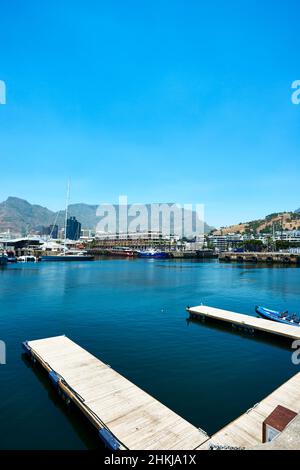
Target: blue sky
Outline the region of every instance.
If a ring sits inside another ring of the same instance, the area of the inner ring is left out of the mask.
[[[300,5],[298,0],[218,0],[213,2],[166,0],[57,1],[12,0],[0,3],[0,79],[7,83],[7,105],[0,105],[0,146],[1,172],[0,201],[12,194],[57,210],[64,205],[66,181],[70,175],[72,182],[71,202],[116,202],[119,194],[127,194],[130,202],[153,202],[204,203],[207,222],[216,226],[229,224],[263,216],[274,211],[293,210],[300,207],[299,187],[300,173],[300,107],[291,103],[291,83],[300,78],[299,52],[300,48],[299,20]]]

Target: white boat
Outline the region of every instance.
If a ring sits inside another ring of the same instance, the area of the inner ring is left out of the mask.
[[[84,251],[74,250],[65,250],[65,251],[58,253],[57,253],[50,255],[42,255],[41,257],[41,261],[90,261],[94,259],[94,256],[88,254]]]
[[[16,259],[18,260],[16,261],[25,263],[30,262],[36,262],[38,261],[36,257],[32,255],[23,255],[25,256],[21,256]]]

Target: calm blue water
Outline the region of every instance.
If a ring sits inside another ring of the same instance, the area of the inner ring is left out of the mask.
[[[216,261],[204,262],[162,260],[116,260],[104,259],[90,263],[45,263],[9,266],[0,271],[0,338],[7,344],[7,364],[0,367],[0,448],[5,449],[80,449],[101,447],[94,430],[72,407],[66,407],[51,388],[46,376],[21,357],[20,342],[27,340],[65,334],[197,426],[211,434],[242,413],[286,380],[300,370],[291,363],[291,350],[277,341],[269,341],[242,336],[222,327],[187,321],[186,305],[198,305],[202,302],[209,305],[254,315],[254,305],[261,304],[274,308],[299,310],[300,269],[288,267],[265,267],[252,265],[220,264]]]

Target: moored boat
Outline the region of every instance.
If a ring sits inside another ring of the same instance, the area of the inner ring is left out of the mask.
[[[6,254],[8,263],[15,263],[17,262],[17,258],[14,252],[12,251],[7,251]]]
[[[49,255],[42,255],[41,257],[41,261],[57,261],[61,262],[78,261],[92,261],[94,258],[94,256],[89,254],[84,251],[80,251],[71,250],[67,251],[63,251],[65,252]]]
[[[6,257],[4,254],[0,254],[0,266],[6,266],[8,261],[7,255]]]
[[[269,309],[264,307],[258,306],[256,306],[255,309],[256,313],[262,318],[278,322],[295,326],[300,326],[300,318],[295,314],[291,314],[287,311],[282,312]]]
[[[38,260],[35,256],[31,255],[25,255],[18,257],[17,260],[19,262],[25,263],[30,262],[37,262]]]
[[[123,257],[133,257],[137,255],[137,254],[135,251],[135,250],[125,247],[114,247],[116,248],[109,249],[106,253],[110,256]]]
[[[165,258],[169,258],[169,253],[163,251],[155,250],[157,249],[152,249],[148,248],[150,249],[142,250],[138,251],[138,256],[141,258],[161,258],[159,259]]]

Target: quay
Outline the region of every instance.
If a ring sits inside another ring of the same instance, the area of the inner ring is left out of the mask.
[[[96,428],[101,439],[110,450],[195,450],[208,439],[207,434],[194,426],[118,373],[84,349],[65,336],[56,336],[22,343],[23,352],[36,361],[48,372],[50,381],[67,402],[72,401],[83,413]]]
[[[258,263],[260,262],[272,264],[272,263],[291,264],[300,264],[300,254],[295,253],[273,252],[224,252],[219,254],[219,261],[228,262],[245,262]]]
[[[222,322],[231,324],[233,328],[240,329],[253,334],[256,330],[264,333],[276,335],[291,340],[300,340],[300,326],[295,326],[276,322],[244,314],[229,311],[212,307],[201,305],[202,306],[191,307],[187,307],[187,311],[189,312],[191,318],[195,318],[203,320],[207,318]]]
[[[164,249],[163,251],[167,254],[169,259],[209,259],[216,258],[219,256],[210,249],[194,250],[176,250]],[[124,246],[117,245],[110,249],[101,247],[87,248],[87,253],[94,256],[105,256],[112,257],[112,250],[118,248],[120,249],[123,248],[123,251],[131,251],[133,258],[138,256],[137,250],[141,248],[134,245],[124,244]],[[118,251],[114,251],[114,256],[118,256]],[[122,253],[120,250],[119,256],[123,258]]]
[[[241,449],[249,449],[254,450],[257,446],[261,449],[268,448],[268,444],[262,444],[263,428],[263,423],[267,417],[271,414],[278,405],[282,406],[294,412],[299,416],[300,410],[300,373],[298,373],[274,391],[260,402],[255,405],[248,411],[216,433],[208,440],[200,446],[200,450],[207,450],[213,448],[218,448],[227,447]],[[293,429],[290,424],[280,437],[280,443],[277,448],[287,448],[300,449],[300,439],[297,433],[299,428]],[[276,444],[277,438],[272,443],[272,445]]]

